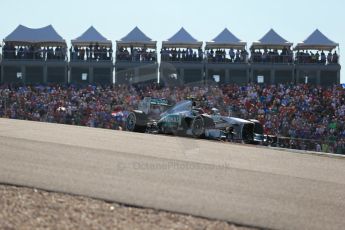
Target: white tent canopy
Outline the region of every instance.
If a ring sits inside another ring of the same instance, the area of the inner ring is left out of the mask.
[[[4,39],[4,42],[10,42],[16,45],[16,44],[20,45],[29,44],[51,45],[67,46],[65,41],[55,30],[51,25],[45,27],[33,29],[34,28],[29,28],[22,25],[20,25]]]
[[[254,49],[259,49],[272,48],[281,49],[285,47],[291,47],[293,44],[289,42],[282,37],[272,29],[271,29],[258,41],[253,43],[251,48]]]
[[[182,27],[179,31],[166,41],[163,41],[162,43],[162,47],[165,48],[201,48],[202,44],[202,42],[200,41],[198,41],[193,37]]]
[[[87,46],[91,44],[96,44],[96,43],[102,46],[112,47],[112,42],[109,40],[108,40],[102,35],[92,26],[90,28],[85,31],[82,35],[72,41],[72,45],[75,46],[73,45]]]
[[[322,50],[331,50],[339,46],[339,44],[334,42],[328,38],[322,33],[317,29],[309,36],[309,37],[302,42],[297,44],[298,45],[294,48],[297,50],[309,49]]]
[[[233,48],[244,49],[247,43],[242,41],[233,34],[226,28],[221,32],[221,33],[210,42],[206,42],[206,46],[205,49],[218,48]]]
[[[118,47],[124,46],[142,47],[152,48],[156,49],[156,41],[154,41],[146,35],[137,27],[136,26],[133,30],[120,40],[116,41]]]

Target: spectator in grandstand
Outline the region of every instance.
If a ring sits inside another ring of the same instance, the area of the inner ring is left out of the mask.
[[[30,45],[14,46],[13,44],[9,43],[5,43],[4,47],[3,48],[3,58],[6,59],[24,59],[45,60],[49,60],[54,59],[59,60],[63,60],[65,59],[66,51],[64,47],[58,46],[55,47],[55,53],[53,47],[45,46],[34,45]]]
[[[162,61],[169,61],[176,62],[191,61],[195,62],[198,61],[202,61],[204,57],[203,56],[203,52],[201,48],[197,49],[194,50],[190,48],[184,49],[178,48],[180,49],[172,48],[167,48],[165,47],[161,49],[161,55]],[[150,54],[150,55],[155,57],[152,60],[156,61],[155,54],[152,50]]]
[[[207,49],[205,58],[206,57],[208,62],[212,62],[217,63],[221,62],[225,63],[240,62],[247,62],[247,60],[248,52],[245,50],[236,50],[236,51],[232,48],[228,51],[225,49],[218,49],[214,51],[213,49],[208,50]],[[200,50],[199,53],[199,57],[201,54],[203,58],[203,54]],[[199,58],[199,60],[203,60],[201,59]]]
[[[235,57],[235,53],[232,47],[229,51],[230,62],[234,62]]]
[[[112,47],[108,48],[104,46],[100,46],[96,43],[95,45],[91,44],[88,46],[75,46],[70,48],[70,57],[71,61],[111,61],[112,59],[113,52]],[[57,47],[59,48],[58,53],[56,50],[55,52],[55,56],[59,59],[64,59],[64,55],[62,55],[66,52],[61,47]]]
[[[338,56],[336,51],[335,50],[332,56],[332,63],[333,63],[337,64],[338,62]]]
[[[292,63],[293,58],[293,54],[291,50],[290,50],[286,47],[285,47],[281,50],[280,54],[277,49],[263,49],[263,52],[259,49],[255,50],[256,49],[251,50],[251,60],[253,63],[257,63],[261,62],[266,63]],[[246,59],[248,55],[248,54],[245,50],[242,52],[246,52],[240,55]],[[302,56],[302,53],[300,53],[296,56],[298,57]],[[303,60],[297,59],[301,62]]]
[[[121,47],[116,51],[116,56],[117,60],[122,61],[142,62],[155,62],[156,60],[156,52],[153,50],[149,49],[145,47],[141,48],[136,48],[130,47],[130,52],[127,47],[126,49],[125,47]],[[162,59],[166,59],[168,54],[162,49],[161,53],[162,55]],[[108,58],[110,54],[110,52],[112,57],[112,49],[108,50],[109,53]]]
[[[321,58],[320,62],[321,64],[325,64],[326,62],[326,56],[323,50],[321,52]]]
[[[333,56],[330,50],[327,56],[327,62],[328,64],[332,63],[332,56]]]

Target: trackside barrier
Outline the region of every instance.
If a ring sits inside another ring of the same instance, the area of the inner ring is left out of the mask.
[[[345,143],[340,143],[339,141],[335,140],[324,140],[308,139],[298,138],[279,136],[269,135],[265,135],[263,145],[275,147],[286,148],[291,149],[311,151],[321,152],[328,153],[344,154],[345,156]]]

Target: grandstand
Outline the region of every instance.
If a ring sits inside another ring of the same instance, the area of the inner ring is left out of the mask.
[[[158,76],[157,51],[157,42],[153,40],[146,35],[136,26],[133,30],[120,40],[117,41],[116,55],[115,68],[115,78],[116,83],[121,84],[133,84],[141,82],[157,82]]]
[[[106,38],[101,34],[92,26],[88,30],[84,32],[81,36],[71,41],[70,54],[70,60],[69,64],[70,70],[70,82],[75,83],[83,83],[110,84],[113,82],[113,57],[112,42]]]
[[[37,29],[33,29],[20,25],[4,39],[4,44],[2,48],[1,71],[1,82],[22,83],[58,83],[67,82],[68,64],[66,55],[67,51],[67,45],[65,41],[55,30],[51,25]]]
[[[34,29],[20,25],[4,39],[0,63],[0,77],[1,83],[43,84],[50,83],[107,84],[132,84],[146,82],[159,82],[171,85],[185,85],[221,84],[228,83],[245,84],[249,82],[269,84],[286,83],[306,83],[327,86],[340,83],[339,44],[329,39],[317,29],[302,42],[295,45],[283,38],[272,29],[247,49],[247,43],[238,38],[226,28],[212,40],[208,42],[199,41],[182,28],[170,38],[162,42],[160,55],[157,55],[157,42],[148,37],[137,27],[124,37],[116,42],[116,51],[114,56],[111,42],[102,35],[92,26],[79,37],[71,41],[71,45],[68,50],[66,42],[54,29],[51,25],[42,28]],[[112,76],[115,67],[115,78]]]
[[[205,76],[207,84],[211,84],[217,81],[220,83],[233,83],[244,84],[250,81],[249,77],[250,75],[250,69],[248,65],[248,55],[240,55],[245,53],[247,43],[242,41],[234,35],[226,28],[216,37],[211,41],[206,43],[205,50],[206,54],[205,71]]]
[[[200,41],[198,41],[193,37],[182,27],[179,31],[166,41],[162,41],[161,59],[160,72],[160,76],[163,82],[170,84],[177,84],[181,85],[186,83],[193,84],[198,84],[203,83],[204,77],[204,65],[202,47],[203,43]]]

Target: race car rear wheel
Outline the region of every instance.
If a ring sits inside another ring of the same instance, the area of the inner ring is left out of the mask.
[[[191,128],[193,136],[199,138],[204,136],[204,132],[205,128],[204,121],[202,117],[198,116],[197,118],[196,116],[192,122]]]
[[[141,120],[143,120],[143,118],[137,113],[132,112],[127,116],[126,123],[126,130],[134,132],[144,132],[146,131],[146,127]]]

